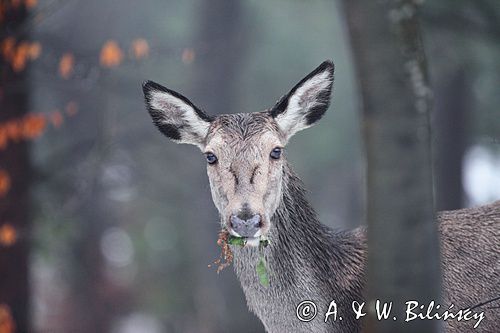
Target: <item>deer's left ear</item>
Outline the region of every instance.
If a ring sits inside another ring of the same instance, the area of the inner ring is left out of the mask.
[[[328,60],[324,62],[292,88],[290,92],[281,98],[275,106],[270,111],[271,116],[274,117],[279,127],[284,134],[287,140],[297,132],[312,125],[323,116],[329,105],[333,82],[334,74],[334,65],[332,61]]]
[[[172,140],[178,143],[184,143],[196,145],[202,149],[205,141],[212,118],[207,115],[198,108],[184,96],[161,85],[151,81],[147,81],[143,83],[143,89],[146,105],[150,115],[154,123],[163,134]]]

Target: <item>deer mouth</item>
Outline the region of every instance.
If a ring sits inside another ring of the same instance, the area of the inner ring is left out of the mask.
[[[235,240],[235,242],[239,241],[242,243],[239,245],[248,246],[258,246],[261,240],[262,236],[262,229],[260,229],[252,236],[251,237],[247,236],[242,236],[232,228],[229,228],[229,232],[231,236],[231,238]]]
[[[238,238],[249,239],[260,238],[262,235],[262,229],[257,230],[253,236],[241,235],[243,234],[238,233],[235,229],[231,227],[232,228],[228,228],[229,233],[233,236]]]
[[[247,246],[254,247],[258,247],[260,243],[260,237],[246,237],[248,238],[244,238],[245,244]]]
[[[247,235],[242,235],[236,230],[229,225],[222,229],[228,233],[228,238],[229,242],[228,243],[233,245],[248,246],[256,247],[262,245],[268,246],[269,241],[265,233],[265,229],[261,227],[251,236]]]
[[[257,247],[262,246],[266,247],[269,243],[269,241],[263,233],[262,229],[259,229],[254,235],[249,237],[247,236],[242,236],[235,231],[231,228],[227,228],[226,230],[229,234],[228,243],[234,245],[238,245],[242,247],[248,246],[251,247]]]

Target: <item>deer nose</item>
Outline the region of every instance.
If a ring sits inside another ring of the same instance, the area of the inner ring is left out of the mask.
[[[259,214],[251,215],[246,212],[244,212],[237,215],[232,215],[230,219],[230,223],[232,230],[242,237],[253,237],[262,226],[261,222],[261,218]]]

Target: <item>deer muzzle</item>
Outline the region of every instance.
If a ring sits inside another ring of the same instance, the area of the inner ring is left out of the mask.
[[[234,233],[241,237],[248,237],[246,238],[256,237],[257,232],[259,231],[262,225],[261,218],[260,214],[256,214],[252,216],[248,216],[248,214],[240,214],[236,215],[232,215],[230,218],[230,227]]]

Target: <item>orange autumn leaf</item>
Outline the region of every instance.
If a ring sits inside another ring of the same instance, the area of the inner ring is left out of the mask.
[[[34,42],[29,45],[28,54],[28,56],[30,60],[34,60],[38,58],[40,56],[42,48],[40,43],[38,42]]]
[[[76,115],[78,111],[78,105],[76,102],[72,101],[71,101],[67,103],[65,110],[66,114],[71,117],[72,116]]]
[[[38,1],[39,0],[25,0],[25,4],[26,8],[31,9],[37,5]]]
[[[22,41],[17,47],[14,53],[11,64],[12,68],[15,72],[19,72],[23,70],[26,66],[27,59],[28,59],[29,44],[30,43]]]
[[[8,139],[7,134],[4,128],[2,127],[0,127],[0,150],[1,150],[6,148]]]
[[[6,134],[7,138],[11,140],[12,141],[18,141],[22,138],[22,134],[20,126],[20,122],[16,120],[10,120],[4,124],[3,128]]]
[[[46,126],[46,121],[45,117],[41,114],[29,114],[23,119],[22,124],[22,134],[24,138],[28,139],[32,139],[40,136],[45,128]]]
[[[0,333],[14,333],[16,329],[15,323],[12,316],[10,309],[6,304],[0,304]]]
[[[190,64],[194,61],[195,57],[195,53],[193,49],[189,48],[187,48],[183,50],[182,55],[182,62],[186,64]]]
[[[131,54],[132,52],[134,58],[139,60],[140,59],[148,57],[149,53],[149,46],[148,42],[144,39],[143,38],[134,39],[131,45]]]
[[[9,174],[4,170],[0,170],[0,197],[4,197],[9,190],[11,185],[11,182]]]
[[[11,64],[12,68],[15,72],[19,72],[23,70],[26,66],[26,57],[19,53],[16,53],[13,59]]]
[[[101,50],[100,57],[100,64],[105,67],[109,68],[118,66],[122,62],[123,56],[123,52],[115,41],[109,39],[104,45]]]
[[[50,120],[53,126],[57,128],[59,128],[62,124],[64,120],[62,115],[60,111],[58,110],[54,111],[50,114]]]
[[[71,74],[73,73],[74,63],[74,56],[70,53],[65,53],[61,58],[59,64],[59,73],[63,79],[68,79]]]
[[[41,113],[30,113],[19,119],[14,119],[1,123],[0,124],[0,150],[5,149],[11,141],[14,143],[23,140],[27,140],[34,139],[42,135],[47,125],[48,120],[55,128],[59,128],[64,122],[64,113],[58,109],[47,114]],[[72,101],[65,106],[65,113],[69,116],[75,115],[78,111],[78,105]],[[0,195],[1,193],[1,187],[0,189]]]
[[[11,225],[9,224],[5,224],[0,227],[0,245],[7,247],[12,246],[17,240],[17,232],[15,228]]]
[[[59,127],[63,121],[63,116],[61,112],[58,111],[46,116],[46,115],[39,113],[31,113],[26,115],[20,119],[14,119],[0,124],[0,150],[6,148],[9,142],[18,142],[22,140],[27,140],[39,137],[43,132],[46,126],[46,117],[50,117],[49,119],[55,127]]]
[[[37,42],[29,43],[31,42],[24,41],[20,43],[16,46],[16,40],[12,37],[7,37],[1,42],[0,47],[1,53],[4,58],[10,62],[11,67],[15,72],[19,72],[23,70],[26,66],[28,60],[34,60],[40,56],[41,50],[41,44]]]
[[[9,59],[11,59],[14,53],[15,49],[15,44],[16,42],[14,38],[12,37],[8,37],[4,39],[1,44],[1,52],[4,58],[8,60]]]

